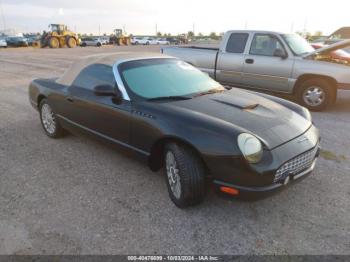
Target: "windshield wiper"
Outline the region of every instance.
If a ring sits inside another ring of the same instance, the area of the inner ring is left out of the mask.
[[[194,95],[194,97],[202,96],[205,95],[217,93],[226,91],[224,90],[226,89],[218,88],[214,88],[216,89],[211,89],[207,91],[201,92]]]
[[[192,97],[186,96],[162,96],[160,97],[156,97],[147,99],[147,101],[165,100],[187,100],[192,99]]]

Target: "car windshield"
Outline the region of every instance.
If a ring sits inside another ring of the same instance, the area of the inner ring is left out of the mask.
[[[176,59],[146,59],[127,62],[124,63],[119,66],[119,70],[124,81],[130,90],[138,96],[148,99],[152,99],[162,97],[176,97],[194,95],[216,89],[225,90],[221,85],[199,70],[184,62]]]
[[[300,36],[296,34],[283,34],[282,36],[287,43],[288,45],[295,55],[300,56],[314,51],[315,50],[305,39]]]

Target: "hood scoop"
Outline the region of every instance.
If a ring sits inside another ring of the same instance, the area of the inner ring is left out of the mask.
[[[250,100],[238,97],[232,98],[231,96],[230,101],[228,101],[217,99],[212,99],[213,101],[229,106],[237,108],[243,110],[252,110],[259,106],[259,104],[257,103],[255,103]]]

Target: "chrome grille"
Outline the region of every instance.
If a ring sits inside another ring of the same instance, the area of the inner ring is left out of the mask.
[[[286,173],[295,175],[304,170],[311,167],[312,164],[316,156],[317,150],[318,150],[318,146],[315,147],[315,148],[304,153],[290,160],[281,166],[276,172],[274,182],[278,182],[281,178],[283,178]]]

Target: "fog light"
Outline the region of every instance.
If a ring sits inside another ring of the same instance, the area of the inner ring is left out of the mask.
[[[220,191],[231,195],[239,195],[239,190],[229,187],[221,186],[220,189]]]

